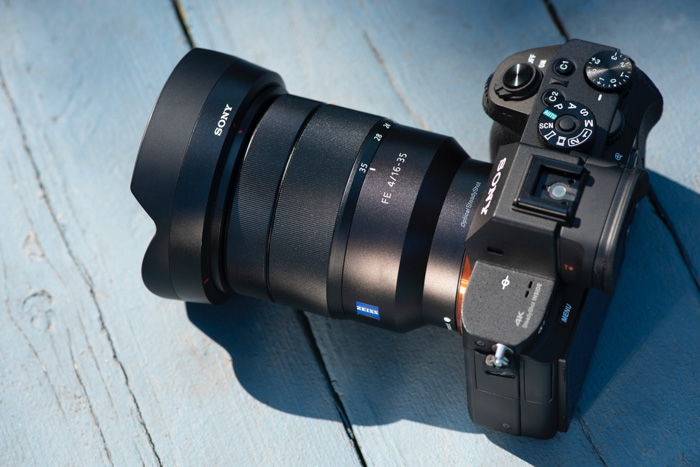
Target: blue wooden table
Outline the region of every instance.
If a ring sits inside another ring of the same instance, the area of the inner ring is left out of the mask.
[[[700,5],[696,2],[572,2],[542,2],[299,1],[120,0],[108,2],[31,0],[0,3],[0,291],[0,465],[209,465],[293,464],[314,465],[492,465],[513,464],[700,465],[700,194],[700,91]],[[665,99],[665,114],[648,140],[648,160],[655,196],[642,202],[631,231],[627,259],[569,432],[547,441],[511,437],[473,425],[466,414],[464,369],[460,338],[439,328],[426,328],[402,335],[241,298],[217,308],[162,300],[147,292],[140,279],[140,261],[154,227],[128,191],[133,163],[148,115],[170,70],[192,44],[235,54],[279,72],[293,93],[391,117],[397,121],[455,136],[474,158],[487,159],[489,121],[480,106],[483,81],[504,56],[526,48],[562,42],[565,34],[621,47],[655,80]]]

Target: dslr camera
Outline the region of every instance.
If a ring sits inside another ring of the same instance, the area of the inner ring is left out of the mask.
[[[637,204],[649,188],[644,162],[646,135],[661,116],[663,98],[649,78],[617,48],[574,39],[564,44],[522,51],[505,59],[485,83],[482,107],[493,121],[490,163],[472,160],[453,138],[398,124],[389,119],[288,94],[279,75],[238,58],[203,49],[193,49],[179,62],[164,86],[143,137],[131,185],[132,193],[155,223],[157,231],[146,251],[142,270],[145,286],[161,297],[214,304],[240,293],[334,318],[353,319],[402,333],[428,323],[463,334],[468,404],[472,421],[512,434],[546,438],[566,429],[623,259],[626,235]]]

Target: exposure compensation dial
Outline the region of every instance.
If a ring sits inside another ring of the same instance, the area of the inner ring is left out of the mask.
[[[585,69],[585,73],[586,77],[592,86],[600,91],[609,92],[614,92],[622,90],[629,84],[633,71],[634,66],[630,58],[623,54],[618,50],[608,50],[599,52],[590,58],[586,64]]]

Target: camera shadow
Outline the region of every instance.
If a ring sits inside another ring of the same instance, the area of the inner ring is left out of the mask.
[[[187,314],[192,323],[226,350],[231,356],[233,373],[237,381],[255,398],[274,408],[291,414],[320,418],[339,419],[334,411],[320,411],[318,391],[326,392],[332,388],[340,397],[353,424],[360,425],[386,424],[407,418],[423,423],[459,431],[481,431],[469,422],[465,397],[465,383],[461,337],[446,330],[423,328],[404,334],[398,334],[353,321],[333,320],[250,298],[237,296],[219,306],[187,303]],[[312,398],[299,401],[298,393],[314,394]],[[310,328],[314,338],[309,338]]]
[[[664,371],[664,381],[659,381],[659,370],[672,365],[664,349],[674,348],[673,342],[677,342],[687,355],[696,355],[700,350],[696,332],[700,327],[700,317],[697,312],[698,294],[696,267],[700,258],[697,217],[700,213],[700,195],[657,173],[650,172],[651,185],[664,208],[671,207],[679,211],[672,213],[658,213],[649,196],[640,203],[629,236],[625,260],[608,313],[598,340],[578,406],[584,414],[594,405],[601,394],[614,380],[628,377],[623,372],[643,370],[644,378],[630,381],[635,387],[626,392],[627,403],[636,404],[641,388],[657,388],[659,402],[668,396],[661,388],[674,385],[675,376],[684,372]],[[664,408],[669,411],[674,408],[671,403]],[[678,219],[692,219],[681,224]],[[676,413],[681,420],[686,413]],[[674,240],[671,230],[677,234]]]
[[[669,259],[669,248],[677,248],[649,201],[645,199],[640,205],[629,236],[626,260],[584,384],[577,411],[572,420],[569,434],[559,434],[550,440],[537,440],[512,436],[474,425],[467,414],[466,385],[461,336],[443,329],[428,326],[401,335],[352,321],[333,320],[245,297],[234,297],[223,305],[215,306],[187,303],[187,314],[192,323],[231,354],[232,376],[256,399],[280,411],[307,417],[338,420],[337,414],[318,402],[322,392],[334,391],[342,402],[353,426],[387,425],[403,419],[463,433],[483,433],[493,443],[531,463],[546,462],[552,452],[588,444],[589,436],[579,417],[591,423],[627,423],[625,419],[606,422],[605,416],[612,405],[640,407],[639,392],[620,389],[630,385],[645,387],[650,397],[657,393],[662,400],[664,387],[680,382],[672,380],[659,386],[654,368],[666,365],[665,357],[654,349],[662,326],[664,333],[672,332],[692,346],[694,354],[700,353],[700,343],[692,334],[700,325],[700,317],[690,324],[685,310],[697,292],[686,267],[674,251]],[[700,212],[700,196],[655,173],[651,183],[662,192],[673,190],[675,201],[694,207],[693,212]],[[640,443],[654,441],[654,424],[637,423],[634,433]],[[683,419],[682,405],[666,405],[664,419]],[[652,370],[628,376],[627,367],[634,369],[645,364]],[[612,393],[602,397],[610,388],[614,386]],[[309,325],[314,339],[309,339]]]

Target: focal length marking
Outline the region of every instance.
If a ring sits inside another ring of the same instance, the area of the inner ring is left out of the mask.
[[[394,191],[395,186],[399,179],[400,173],[402,169],[402,165],[406,162],[408,156],[407,153],[400,152],[395,160],[395,164],[391,167],[391,171],[388,176],[386,182],[388,189],[383,192],[382,195],[381,203],[386,205],[390,204]]]
[[[377,152],[382,142],[389,133],[393,126],[392,121],[381,119],[373,126],[361,147],[353,169],[353,174],[348,180],[340,207],[332,242],[329,262],[327,290],[329,309],[332,315],[342,316],[344,312],[341,290],[343,269],[350,228],[362,187],[369,172],[373,172],[377,169],[371,166]],[[378,307],[376,316],[370,316],[378,320]]]

